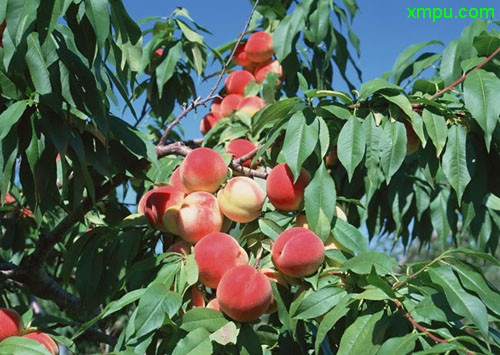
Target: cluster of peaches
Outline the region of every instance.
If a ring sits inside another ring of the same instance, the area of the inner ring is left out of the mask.
[[[17,336],[21,336],[21,334],[26,333],[22,337],[31,339],[37,341],[45,346],[51,355],[55,355],[59,354],[59,349],[55,341],[48,335],[46,333],[35,331],[24,330],[24,326],[21,318],[17,312],[11,309],[6,309],[0,308],[0,342],[7,338]]]
[[[144,214],[149,224],[154,228],[181,237],[167,251],[188,255],[192,246],[199,273],[198,281],[204,286],[216,290],[215,297],[206,306],[221,311],[236,321],[247,322],[255,320],[262,315],[276,310],[270,280],[288,288],[287,280],[308,276],[315,273],[324,261],[325,247],[321,239],[308,229],[304,214],[299,214],[296,227],[284,231],[274,241],[271,248],[272,261],[276,269],[267,268],[257,269],[249,264],[248,254],[231,235],[227,234],[231,222],[247,223],[255,220],[261,215],[266,196],[275,208],[282,211],[298,211],[303,201],[305,188],[311,177],[303,168],[296,182],[291,171],[285,163],[278,164],[270,172],[265,184],[265,191],[254,179],[244,176],[236,176],[226,181],[228,169],[223,157],[216,151],[205,147],[192,150],[174,172],[169,185],[156,188],[145,193],[139,202],[138,211]],[[197,288],[192,287],[193,305],[205,306],[205,300]],[[229,143],[227,151],[231,151],[245,140],[237,140]],[[254,148],[249,147],[239,153],[240,157]]]
[[[213,100],[210,111],[202,120],[200,126],[201,133],[205,134],[217,124],[217,122],[226,117],[230,117],[235,110],[246,114],[251,117],[267,104],[258,96],[245,96],[245,89],[248,83],[255,82],[261,85],[269,72],[279,74],[279,81],[282,77],[282,68],[278,60],[273,60],[272,57],[274,53],[272,36],[266,32],[254,32],[245,43],[240,43],[236,50],[232,60],[235,64],[243,67],[243,69],[233,71],[226,77],[225,84],[225,95],[220,99]]]

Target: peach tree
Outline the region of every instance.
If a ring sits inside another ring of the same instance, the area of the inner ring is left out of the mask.
[[[412,45],[396,58],[392,71],[357,87],[353,82],[361,81],[359,40],[350,24],[359,9],[355,0],[251,0],[252,11],[235,40],[212,49],[204,40],[211,33],[180,7],[167,17],[151,18],[135,23],[120,0],[5,0],[0,7],[0,354],[56,354],[62,346],[74,353],[157,354],[317,354],[500,353],[500,292],[485,270],[498,274],[498,247],[500,232],[500,39],[497,22],[476,21],[450,44],[433,41]],[[186,139],[179,122],[199,119],[200,139]],[[200,96],[195,82],[212,78],[216,82],[206,96]],[[431,258],[406,257],[427,248],[440,250]],[[403,253],[390,253],[401,245]]]

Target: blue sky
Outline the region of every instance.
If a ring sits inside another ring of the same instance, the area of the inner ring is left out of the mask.
[[[433,40],[439,40],[446,44],[459,37],[462,30],[472,23],[473,19],[443,19],[433,22],[429,19],[407,19],[409,12],[406,8],[423,7],[429,7],[452,8],[456,11],[461,8],[494,8],[496,21],[500,20],[500,1],[484,0],[480,1],[450,0],[419,1],[411,0],[357,0],[360,10],[353,23],[354,30],[361,39],[361,55],[358,64],[362,70],[364,82],[380,76],[386,71],[390,71],[396,58],[404,49],[413,44]],[[186,8],[195,21],[211,31],[213,35],[204,36],[207,42],[212,48],[235,39],[241,31],[251,9],[249,1],[245,0],[219,0],[215,1],[193,0],[162,1],[154,0],[124,0],[125,7],[134,19],[138,20],[152,16],[169,16],[177,6]],[[183,126],[186,131],[186,138],[202,137],[199,131],[199,122],[207,110],[202,108],[197,114],[191,113],[183,121]],[[213,84],[213,80],[198,85],[199,95],[206,95]],[[339,78],[337,89],[346,89]],[[360,84],[353,74],[351,77],[358,88]],[[440,50],[436,45],[435,50]]]

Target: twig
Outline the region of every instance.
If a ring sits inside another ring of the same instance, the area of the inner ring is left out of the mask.
[[[240,165],[250,159],[253,159],[258,152],[263,146],[264,145],[260,145],[258,146],[248,153],[244,155],[237,159],[234,159],[233,161],[236,165]]]
[[[395,290],[402,286],[406,284],[412,279],[417,276],[421,273],[425,271],[431,266],[445,257],[444,255],[440,255],[417,271],[408,276],[406,279],[400,282],[395,283],[392,287],[393,290]]]
[[[222,80],[229,65],[230,64],[239,45],[250,24],[252,18],[257,6],[258,6],[259,0],[256,0],[248,18],[244,26],[243,30],[238,37],[228,59],[224,64],[220,73],[214,85],[205,99],[201,99],[201,97],[198,97],[188,105],[184,104],[183,106],[183,110],[169,125],[166,129],[160,140],[158,144],[161,146],[165,144],[168,135],[175,125],[177,125],[183,117],[187,115],[191,111],[197,107],[204,104],[209,101],[215,98],[219,97],[219,95],[215,93]]]

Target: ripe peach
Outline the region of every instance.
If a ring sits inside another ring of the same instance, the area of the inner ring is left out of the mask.
[[[403,122],[405,126],[406,130],[407,140],[407,155],[415,153],[419,148],[420,146],[420,141],[412,126],[410,122],[409,122],[405,120]]]
[[[163,48],[157,48],[159,49],[155,50],[155,54],[158,56],[162,56],[164,51]]]
[[[278,84],[282,82],[281,81],[283,74],[282,68],[278,60],[274,60],[269,62],[263,63],[257,66],[254,71],[255,79],[258,83],[262,83],[266,77],[268,73],[277,73],[279,76],[278,80]]]
[[[191,289],[191,302],[192,308],[199,307],[205,307],[205,300],[202,294],[196,286],[197,285],[193,285],[190,289]]]
[[[287,276],[299,278],[313,274],[317,270],[324,260],[325,249],[322,241],[319,237],[309,230],[301,227],[295,227],[285,231],[279,235],[273,244],[272,249],[272,258],[274,263],[278,269]]]
[[[177,253],[185,255],[189,255],[191,252],[191,244],[183,240],[181,240],[176,242],[169,247],[166,252],[169,253]]]
[[[241,223],[248,223],[258,218],[262,211],[262,207],[265,200],[265,193],[255,181],[247,177],[235,177],[229,180],[226,186],[218,192],[217,197],[220,209],[226,217],[233,221]]]
[[[8,204],[16,202],[16,199],[8,192],[6,192],[4,200],[4,204]]]
[[[140,199],[138,210],[139,213],[143,213],[151,226],[156,229],[163,231],[178,234],[175,225],[175,217],[180,206],[185,196],[185,192],[173,186],[163,186],[149,191]]]
[[[174,171],[169,180],[169,184],[174,187],[187,193],[189,192],[186,187],[182,184],[182,181],[180,175],[180,167],[177,167]]]
[[[337,145],[335,145],[330,153],[329,152],[325,158],[325,163],[327,168],[333,168],[338,165],[339,162],[338,157],[337,149]]]
[[[310,174],[302,167],[300,175],[297,181],[293,184],[293,175],[290,169],[284,162],[274,167],[267,178],[266,185],[266,191],[270,201],[277,209],[287,211],[294,211],[298,209],[303,200],[305,187],[310,182]]]
[[[17,312],[11,309],[0,308],[0,342],[6,338],[13,336],[19,336],[20,332],[23,328],[23,323],[21,318]]]
[[[23,335],[24,338],[28,338],[37,341],[45,346],[50,353],[51,355],[55,355],[59,354],[59,350],[58,346],[54,340],[47,334],[42,332],[32,332],[27,334]]]
[[[193,150],[187,155],[180,167],[180,175],[182,183],[190,192],[199,191],[203,191],[212,193],[216,191],[224,181],[226,179],[227,171],[227,167],[225,162],[221,155],[215,151],[209,148],[201,147]]]
[[[252,62],[251,61],[248,57],[247,53],[245,51],[245,44],[247,43],[240,43],[237,48],[233,57],[232,61],[237,65],[244,66],[248,65]]]
[[[259,63],[265,62],[271,58],[274,52],[273,47],[273,37],[268,33],[262,31],[253,33],[249,38],[245,46],[245,51],[249,59],[254,62]]]
[[[244,139],[236,139],[228,144],[226,148],[226,152],[233,155],[234,159],[238,159],[254,150],[256,148],[255,144],[248,140]],[[242,163],[242,166],[250,168],[251,163],[252,159],[250,159]]]
[[[221,114],[221,106],[222,98],[216,97],[212,102],[210,108],[210,112],[212,113],[216,113]]]
[[[240,103],[237,108],[237,110],[245,113],[252,117],[259,111],[266,106],[266,104],[264,100],[257,96],[248,96],[243,99]]]
[[[234,94],[245,95],[245,88],[248,83],[255,81],[255,79],[251,72],[244,70],[238,70],[230,73],[226,78],[225,83],[225,87],[228,94]]]
[[[248,256],[246,252],[237,242],[233,237],[225,233],[218,232],[207,235],[196,244],[193,251],[199,272],[199,281],[206,286],[216,289],[221,279],[227,271],[234,267],[248,264]]]
[[[218,232],[221,230],[223,222],[223,216],[219,208],[217,200],[212,194],[205,192],[194,192],[187,196],[180,207],[177,216],[177,225],[178,234],[186,241],[193,244],[197,242],[204,237],[211,233]]]
[[[269,307],[273,299],[271,286],[269,279],[250,265],[243,265],[232,268],[225,273],[220,282],[216,293],[218,302],[222,311],[227,315],[233,319],[240,322],[250,322],[260,317]]]
[[[206,308],[208,308],[216,310],[220,312],[222,312],[219,304],[217,300],[217,298],[213,298],[211,301],[210,300],[206,306]]]
[[[210,112],[209,114],[205,115],[202,119],[200,123],[200,130],[203,135],[206,135],[217,123],[219,121],[223,118],[221,114],[217,112]]]
[[[220,112],[223,117],[230,117],[233,111],[236,110],[240,103],[243,99],[242,95],[235,94],[231,94],[226,96],[225,96],[221,103],[221,112]]]

